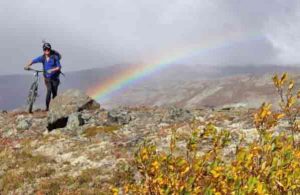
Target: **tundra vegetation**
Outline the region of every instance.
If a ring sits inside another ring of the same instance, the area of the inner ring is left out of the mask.
[[[164,112],[159,109],[131,108],[130,112],[123,113],[119,117],[125,117],[124,124],[120,124],[106,121],[107,111],[96,110],[88,111],[83,111],[83,119],[92,121],[84,126],[73,129],[56,129],[45,135],[40,130],[46,123],[45,116],[34,115],[31,130],[11,130],[17,124],[11,124],[16,117],[25,120],[28,116],[21,114],[14,116],[8,112],[0,121],[11,126],[3,126],[0,132],[0,194],[34,194],[45,195],[60,194],[65,195],[78,194],[127,194],[131,195],[140,194],[150,195],[175,194],[300,194],[300,126],[299,111],[300,93],[297,89],[295,82],[285,73],[281,75],[274,75],[272,79],[279,98],[279,103],[276,107],[265,101],[258,109],[214,111],[202,110],[200,115],[178,110],[165,118]],[[245,129],[239,126],[244,120],[246,125]],[[256,134],[249,138],[249,129]],[[6,137],[1,137],[6,132]],[[223,125],[227,121],[229,125]]]

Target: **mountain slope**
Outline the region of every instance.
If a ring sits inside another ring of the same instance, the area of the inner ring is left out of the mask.
[[[210,107],[230,105],[242,105],[250,107],[256,106],[266,99],[275,101],[275,92],[272,86],[271,77],[275,72],[291,72],[298,78],[298,73],[300,73],[300,68],[296,67],[274,66],[232,66],[222,67],[198,65],[190,66],[174,65],[148,76],[126,88],[118,91],[106,99],[100,101],[104,107],[131,106],[137,106],[141,105],[152,106],[168,106],[175,105],[183,107]],[[114,66],[66,73],[66,77],[61,78],[60,92],[70,88],[74,88],[86,91],[92,86],[99,85],[113,76],[118,76],[122,72],[131,67],[126,65],[116,65]],[[12,109],[26,105],[26,96],[33,77],[29,74],[24,75],[16,75],[0,76],[0,109]],[[41,79],[40,86],[40,96],[38,100],[37,105],[43,106],[45,90]]]

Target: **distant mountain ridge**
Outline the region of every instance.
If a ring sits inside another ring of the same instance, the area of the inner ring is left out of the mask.
[[[273,66],[269,65],[261,66],[223,66],[191,65],[187,66],[181,65],[172,65],[153,74],[146,77],[141,81],[134,83],[130,86],[115,93],[107,99],[100,102],[105,107],[132,106],[138,106],[142,105],[149,106],[170,106],[174,105],[182,107],[199,107],[232,106],[241,105],[249,107],[257,106],[261,101],[268,100],[276,101],[274,90],[272,86],[271,77],[274,73],[289,72],[294,74],[296,78],[300,78],[300,68],[296,66]],[[74,88],[86,91],[92,86],[99,85],[114,75],[118,75],[129,67],[126,65],[114,65],[114,66],[71,72],[66,72],[66,77],[62,77],[60,91],[64,91],[70,88]],[[8,75],[0,76],[0,109],[13,109],[25,105],[28,89],[32,81],[32,75],[26,73],[23,75]],[[44,105],[44,86],[41,78],[40,95],[37,105]]]

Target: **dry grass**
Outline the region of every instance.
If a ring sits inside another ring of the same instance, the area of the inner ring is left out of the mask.
[[[5,149],[0,152],[0,165],[2,170],[4,170],[3,175],[0,175],[0,194],[6,194],[17,189],[21,187],[25,184],[35,183],[38,178],[48,177],[56,172],[55,170],[49,167],[47,163],[51,163],[55,162],[45,156],[39,155],[34,155],[27,151],[14,151],[9,149]]]
[[[106,174],[102,172],[105,171],[101,168],[94,168],[90,169],[83,170],[79,176],[73,177],[66,175],[56,178],[49,179],[45,179],[40,182],[37,192],[41,194],[49,195],[60,194],[74,194],[91,195],[108,194],[111,190],[111,184],[116,182],[116,178],[110,178],[105,181],[101,177]]]
[[[84,136],[87,137],[93,137],[100,133],[111,133],[120,129],[120,126],[101,126],[99,127],[91,127],[86,129],[83,133]]]

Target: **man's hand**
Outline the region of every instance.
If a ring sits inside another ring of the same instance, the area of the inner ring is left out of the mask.
[[[32,66],[32,60],[31,62],[26,65],[25,64],[24,70],[30,70],[31,64]]]
[[[48,72],[46,73],[51,74],[53,71],[53,69],[50,69],[46,71]]]
[[[24,70],[30,70],[30,66],[26,65],[24,68]]]
[[[50,74],[59,70],[58,66],[57,68],[55,68],[47,70],[47,73]]]

